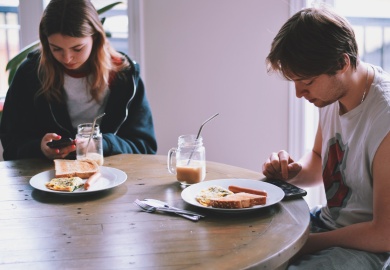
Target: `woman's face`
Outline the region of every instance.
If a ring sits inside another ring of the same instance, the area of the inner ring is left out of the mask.
[[[48,40],[51,52],[55,59],[64,66],[68,70],[84,72],[86,71],[87,67],[86,63],[90,56],[93,44],[93,39],[91,36],[78,38],[59,34],[53,34],[48,37]]]

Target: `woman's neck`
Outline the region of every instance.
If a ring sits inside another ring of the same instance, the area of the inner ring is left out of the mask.
[[[88,76],[90,72],[90,69],[88,64],[85,64],[79,68],[75,70],[71,70],[64,68],[64,72],[68,75],[75,78],[80,78]]]

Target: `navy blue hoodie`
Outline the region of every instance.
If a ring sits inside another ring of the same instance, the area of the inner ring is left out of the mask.
[[[56,133],[64,137],[75,138],[76,131],[72,126],[66,103],[53,102],[49,103],[43,95],[36,96],[37,92],[41,87],[37,72],[40,55],[38,51],[29,54],[27,58],[18,69],[7,93],[0,125],[1,141],[4,149],[3,156],[4,160],[12,160],[30,158],[40,158],[45,157],[40,148],[41,140],[46,133]],[[145,154],[156,154],[157,146],[151,112],[142,80],[139,75],[139,66],[126,56],[131,66],[121,71],[110,84],[110,93],[105,112],[105,116],[101,119],[100,128],[103,135],[103,155],[107,156],[124,153]]]

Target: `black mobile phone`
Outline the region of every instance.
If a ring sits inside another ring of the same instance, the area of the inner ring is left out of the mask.
[[[285,192],[285,197],[282,199],[285,200],[299,198],[300,198],[307,195],[307,194],[306,190],[300,188],[294,185],[282,180],[276,179],[267,179],[264,181],[279,187]]]
[[[50,142],[47,143],[47,147],[48,146],[51,148],[62,148],[74,144],[74,140],[70,138],[62,138],[59,140],[54,140]]]

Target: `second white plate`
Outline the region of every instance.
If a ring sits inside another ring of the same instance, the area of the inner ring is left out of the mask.
[[[182,199],[188,203],[195,206],[219,212],[232,213],[239,213],[257,210],[257,209],[267,207],[275,204],[279,202],[283,199],[285,194],[283,190],[280,188],[271,184],[262,181],[249,179],[219,179],[215,180],[211,180],[198,183],[190,186],[184,189],[181,194]],[[254,189],[263,190],[267,192],[267,201],[265,205],[257,205],[249,208],[231,209],[216,208],[204,206],[197,202],[195,198],[198,193],[202,190],[214,185],[220,186],[227,189],[231,185]]]
[[[109,167],[100,166],[101,177],[87,190],[83,188],[79,188],[72,192],[60,191],[51,190],[46,187],[45,184],[55,177],[55,171],[51,170],[42,172],[34,176],[30,180],[30,185],[36,189],[48,192],[67,195],[75,195],[90,194],[90,193],[104,190],[113,188],[120,185],[126,181],[127,177],[126,173],[118,169]]]

